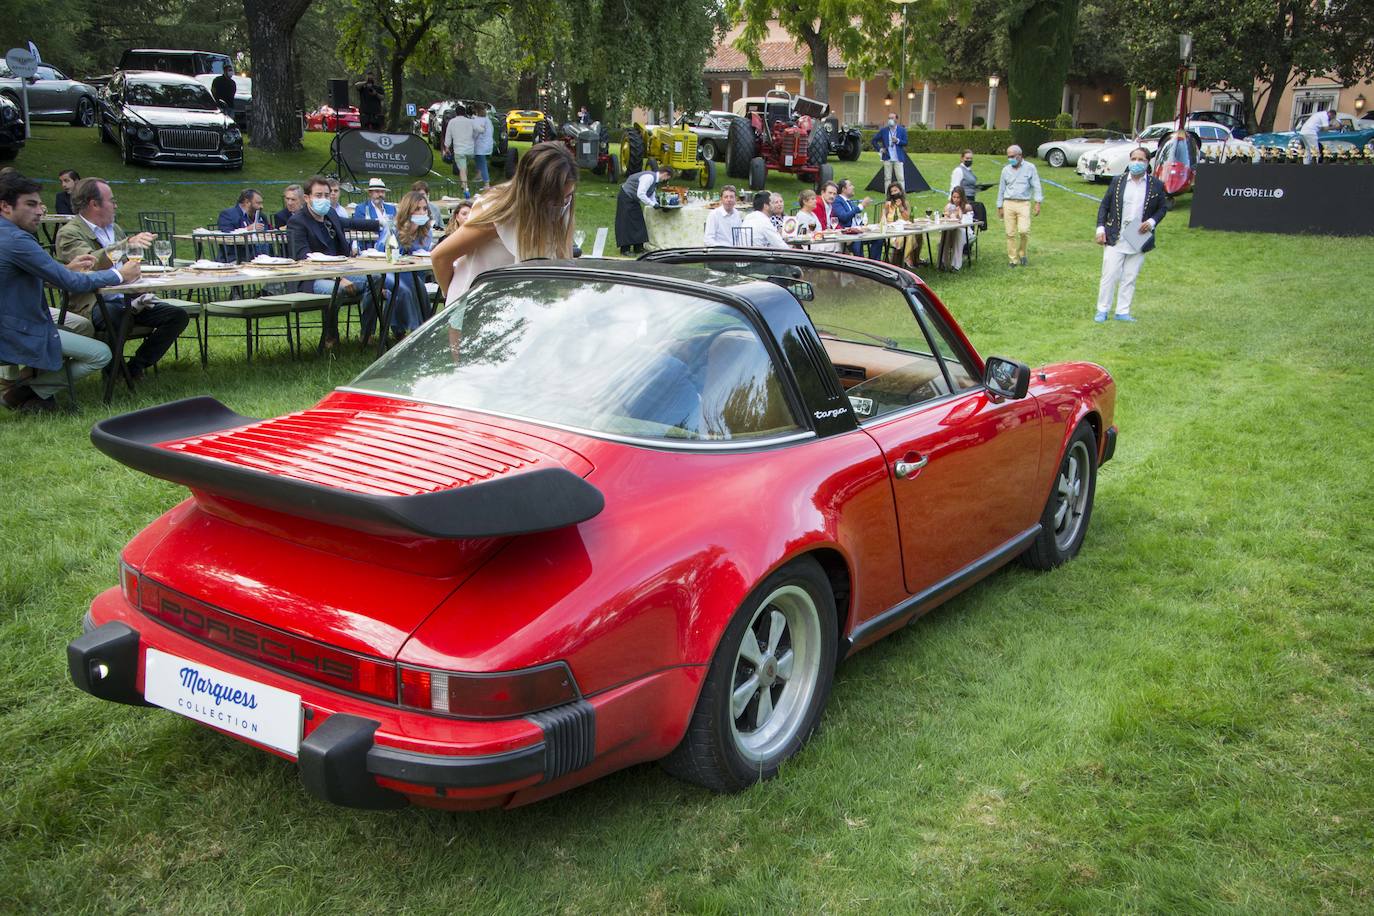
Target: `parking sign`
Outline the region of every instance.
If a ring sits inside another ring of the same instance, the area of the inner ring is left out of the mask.
[[[416,116],[417,112],[417,106],[413,103],[408,103],[406,106],[406,114],[408,117],[412,117]]]

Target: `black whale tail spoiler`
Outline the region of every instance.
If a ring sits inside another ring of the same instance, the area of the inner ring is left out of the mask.
[[[602,493],[586,480],[550,459],[535,460],[531,469],[510,469],[485,479],[412,495],[380,494],[327,485],[291,475],[292,461],[299,454],[291,444],[257,448],[253,464],[272,466],[272,458],[281,455],[281,474],[164,446],[169,443],[229,431],[264,422],[237,414],[212,397],[196,397],[112,417],[96,423],[91,432],[92,444],[115,460],[152,476],[256,506],[372,534],[419,536],[446,539],[500,537],[570,527],[595,516],[605,507]]]

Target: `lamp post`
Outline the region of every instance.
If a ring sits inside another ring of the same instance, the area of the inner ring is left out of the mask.
[[[730,110],[729,102],[730,92],[730,83],[727,81],[722,81],[720,85],[722,102],[721,103],[721,110],[726,111]]]
[[[1000,83],[1000,78],[996,75],[991,75],[988,79],[989,92],[988,97],[987,129],[994,129],[996,116],[996,105],[997,89]]]
[[[1179,38],[1179,48],[1180,66],[1178,74],[1179,84],[1177,106],[1177,126],[1179,130],[1183,130],[1185,126],[1189,107],[1189,84],[1196,79],[1196,67],[1192,64],[1193,36],[1189,33],[1180,33]]]
[[[907,6],[916,0],[889,0],[902,7],[902,34],[901,55],[899,65],[899,85],[906,86],[905,73],[905,62],[907,54],[907,17],[906,10]],[[908,98],[914,100],[914,87],[909,91]],[[891,93],[889,92],[886,103],[891,104]]]
[[[1357,117],[1362,114],[1366,104],[1366,97],[1362,94],[1358,94],[1353,103]]]
[[[1144,115],[1144,125],[1141,127],[1148,127],[1153,121],[1154,105],[1158,94],[1156,90],[1148,88],[1144,91],[1145,104]]]

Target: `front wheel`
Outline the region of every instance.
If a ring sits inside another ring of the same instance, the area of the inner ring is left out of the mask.
[[[714,187],[716,175],[716,164],[714,160],[706,160],[701,162],[698,171],[698,183],[701,188],[709,190]]]
[[[704,140],[699,143],[698,147],[699,157],[704,161],[713,161],[716,157],[716,152],[714,144],[708,140]]]
[[[614,154],[609,154],[605,173],[609,182],[613,183],[617,182],[620,177],[620,159]]]
[[[1097,471],[1097,442],[1091,425],[1084,421],[1079,424],[1069,442],[1040,520],[1041,530],[1031,545],[1020,557],[1023,564],[1032,568],[1046,570],[1054,568],[1073,558],[1079,552],[1089,524],[1094,500]]]
[[[801,749],[817,727],[830,693],[837,653],[837,616],[829,581],[815,561],[804,558],[776,570],[750,596],[732,618],[716,650],[684,739],[661,764],[673,775],[720,792],[735,792],[776,775],[781,765]]]
[[[1047,152],[1046,160],[1049,165],[1054,168],[1062,168],[1066,163],[1066,155],[1061,149],[1055,148]]]

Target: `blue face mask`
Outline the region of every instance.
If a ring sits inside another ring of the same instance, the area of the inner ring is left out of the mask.
[[[1017,166],[1019,161],[1017,157],[1008,157],[1008,164],[1013,167]]]
[[[426,225],[429,221],[430,218],[428,214],[415,213],[410,216],[410,221],[414,224],[420,226]]]
[[[1139,176],[1145,173],[1147,167],[1145,163],[1138,161],[1132,161],[1128,166],[1130,174],[1134,176]]]
[[[311,198],[310,203],[311,210],[316,214],[322,216],[327,214],[332,208],[331,201],[327,198]]]

